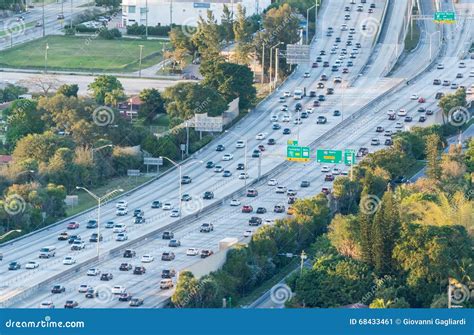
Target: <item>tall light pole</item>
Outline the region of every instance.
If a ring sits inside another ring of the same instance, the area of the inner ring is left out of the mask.
[[[45,37],[45,0],[43,0],[42,5],[42,36]]]
[[[104,145],[96,148],[91,148],[91,159],[93,162],[94,158],[94,151],[97,151],[107,147],[112,147],[115,145],[111,144],[106,144],[108,145]]]
[[[262,66],[261,77],[261,84],[265,83],[264,82],[264,73],[265,57],[265,44],[263,41],[262,46],[262,61],[261,68]]]
[[[139,51],[139,77],[141,77],[141,73],[142,61],[142,53],[144,46],[145,45],[139,45],[140,50]]]
[[[278,76],[279,58],[278,56],[279,52],[279,48],[276,48],[275,53],[275,72],[274,83],[273,85],[276,89],[276,87],[278,80]]]
[[[99,260],[100,254],[100,210],[102,202],[117,193],[123,192],[123,189],[116,189],[108,193],[101,197],[98,196],[87,189],[88,188],[76,186],[77,191],[78,190],[83,190],[86,192],[96,200],[98,204],[97,217],[97,257]]]
[[[15,232],[20,233],[23,231],[19,229],[16,230],[11,230],[4,234],[0,236],[0,240],[4,239],[6,237],[11,234]]]
[[[245,142],[244,161],[244,174],[245,172],[244,185],[246,189],[247,183],[247,165],[248,147],[248,137],[244,136],[246,137],[243,138]],[[242,136],[238,134],[233,131],[229,130],[225,130],[225,133],[228,133],[237,138],[241,140]]]
[[[183,164],[180,164],[166,156],[160,156],[160,158],[165,159],[171,163],[176,167],[178,168],[179,174],[179,181],[178,179],[179,185],[178,203],[179,211],[179,216],[181,216],[182,201],[182,181],[181,183],[182,177],[182,172]],[[184,167],[187,167],[194,164],[195,163],[203,163],[203,161],[193,160],[195,161],[190,161],[189,164],[185,164]]]
[[[44,71],[46,74],[47,70],[48,54],[48,52],[49,46],[47,42],[46,44],[45,49],[45,71]]]
[[[147,40],[148,37],[148,0],[146,0],[146,8],[145,25],[145,36]]]
[[[273,48],[274,48],[282,44],[282,42],[278,42],[278,43],[271,47],[270,50],[270,66],[269,70],[270,70],[269,76],[269,80],[270,88],[270,90],[272,85],[273,69],[272,63],[273,55]]]

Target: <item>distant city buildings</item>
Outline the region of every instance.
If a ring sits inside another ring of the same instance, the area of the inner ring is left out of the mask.
[[[271,4],[271,0],[211,0],[205,1],[193,0],[122,0],[122,22],[124,26],[136,23],[140,25],[145,25],[148,20],[148,26],[166,26],[172,23],[177,25],[196,26],[200,16],[205,18],[207,10],[211,10],[218,23],[220,23],[223,12],[224,5],[227,5],[231,12],[236,10],[238,3],[245,7],[247,16],[249,16],[260,13]],[[148,6],[148,18],[146,14],[147,10]]]

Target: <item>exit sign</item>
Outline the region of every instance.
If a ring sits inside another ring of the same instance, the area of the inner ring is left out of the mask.
[[[434,22],[439,23],[455,23],[456,21],[456,16],[455,12],[450,12],[435,12],[434,15]]]
[[[310,148],[308,147],[291,145],[287,145],[287,160],[292,161],[304,162],[308,162],[310,159]]]

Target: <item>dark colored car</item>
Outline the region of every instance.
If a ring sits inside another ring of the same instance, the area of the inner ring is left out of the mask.
[[[133,269],[133,274],[137,275],[141,275],[146,273],[146,271],[145,267],[141,266],[135,266],[134,271]]]
[[[162,255],[161,260],[164,261],[171,261],[175,259],[175,254],[172,252],[163,252]]]
[[[90,238],[89,241],[90,242],[95,242],[102,241],[103,239],[103,238],[102,234],[98,235],[97,233],[93,233]]]
[[[209,223],[203,223],[200,228],[200,232],[209,232],[213,231],[213,224]]]
[[[144,215],[144,213],[141,209],[137,208],[138,209],[135,209],[133,213],[133,217],[142,216]]]
[[[334,176],[332,174],[328,174],[326,175],[324,180],[327,181],[332,181],[334,180]]]
[[[408,116],[407,115],[404,119],[405,122],[411,122],[413,120],[412,117]]]
[[[214,198],[214,193],[211,191],[205,191],[203,197],[203,199],[209,200]]]
[[[289,128],[285,128],[283,131],[284,136],[285,135],[287,135],[291,134],[291,130]]]
[[[75,308],[78,307],[78,302],[73,300],[67,300],[65,303],[64,308],[69,309]]]
[[[71,235],[69,238],[68,243],[71,244],[76,240],[80,240],[81,239],[79,235]]]
[[[249,220],[249,225],[252,226],[260,226],[258,225],[262,224],[262,219],[259,217],[251,217]]]
[[[165,231],[164,233],[163,231],[162,238],[163,239],[173,239],[174,237],[174,233],[169,231]]]
[[[265,214],[267,212],[266,208],[262,207],[258,207],[256,211],[257,214]]]
[[[118,299],[119,301],[126,302],[131,300],[132,299],[132,295],[129,293],[126,292],[121,294],[120,295]]]
[[[316,97],[316,91],[310,91],[309,96],[310,97]]]
[[[245,167],[244,163],[238,163],[237,166],[237,168],[235,169],[240,170],[244,170],[245,168]]]
[[[342,113],[338,110],[334,110],[333,112],[333,116],[340,116],[341,114]]]
[[[128,249],[124,251],[123,257],[126,258],[132,258],[136,256],[136,252],[132,250]]]
[[[270,145],[275,145],[276,143],[275,139],[271,138],[269,139],[268,140],[267,144]]]
[[[418,120],[418,122],[425,122],[426,121],[426,117],[422,115],[421,115]]]
[[[135,216],[134,223],[135,224],[141,224],[146,222],[146,219],[145,218],[141,216],[137,216],[136,218]]]
[[[214,162],[210,161],[209,160],[206,164],[206,168],[207,168],[209,169],[214,168],[215,164]]]
[[[21,264],[18,262],[14,261],[10,263],[9,262],[8,270],[17,270],[21,268]]]
[[[391,139],[386,139],[384,143],[384,145],[389,146],[393,144],[393,140]]]
[[[300,187],[305,188],[310,186],[310,182],[308,181],[302,181],[300,185]]]
[[[175,270],[171,269],[165,269],[163,270],[162,271],[161,278],[166,279],[170,278],[175,277],[176,273]]]
[[[433,110],[428,110],[430,109],[426,110],[426,115],[433,115]]]
[[[318,101],[322,102],[326,100],[324,99],[326,99],[324,95],[319,95],[318,97]]]
[[[260,151],[258,150],[254,150],[252,153],[252,157],[255,158],[261,157],[260,156]]]
[[[201,250],[201,252],[200,257],[202,258],[206,258],[212,255],[213,253],[213,251],[208,249],[205,249]]]
[[[318,116],[317,120],[317,124],[325,124],[327,121],[326,117],[322,116]]]
[[[272,129],[275,130],[277,130],[281,129],[281,125],[277,123],[275,123],[272,125]]]
[[[61,285],[54,285],[52,288],[51,293],[55,294],[59,294],[65,292],[65,287]]]
[[[97,228],[97,220],[89,220],[86,226],[86,228],[90,229],[95,228]]]
[[[274,212],[277,213],[284,213],[285,211],[285,206],[281,205],[275,205],[274,208]]]
[[[217,144],[216,151],[219,151],[220,152],[225,150],[225,146],[221,144],[219,144],[218,146]]]
[[[156,200],[152,202],[151,208],[161,208],[162,205],[160,201]]]
[[[100,278],[101,281],[108,281],[113,279],[113,277],[112,273],[103,273]]]
[[[130,271],[132,269],[132,265],[128,263],[122,263],[119,268],[120,271]]]
[[[93,289],[88,289],[85,295],[86,298],[91,299],[99,296],[98,292]]]

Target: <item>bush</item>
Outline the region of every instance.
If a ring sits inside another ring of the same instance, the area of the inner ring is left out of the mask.
[[[120,32],[117,28],[112,28],[114,29],[100,29],[99,32],[98,36],[103,39],[112,40],[121,38],[122,36]]]
[[[167,37],[169,32],[170,32],[171,28],[170,26],[148,26],[148,35],[154,36],[158,36]],[[136,22],[135,24],[128,26],[127,27],[127,34],[130,35],[135,35],[139,36],[147,34],[146,33],[146,27],[143,25],[138,25]]]

